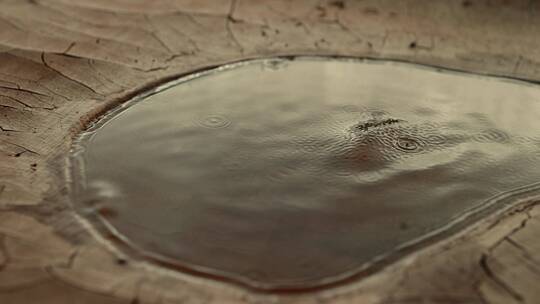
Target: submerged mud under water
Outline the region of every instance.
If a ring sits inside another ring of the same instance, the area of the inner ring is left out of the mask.
[[[160,261],[265,289],[310,287],[327,284],[352,276],[395,251],[463,223],[469,215],[492,206],[502,199],[536,191],[534,183],[540,180],[540,88],[515,81],[449,72],[407,64],[380,62],[304,58],[293,60],[264,60],[234,65],[197,76],[143,98],[109,114],[84,134],[74,150],[78,186],[73,193],[75,206],[84,214],[97,215],[107,227],[137,250]]]

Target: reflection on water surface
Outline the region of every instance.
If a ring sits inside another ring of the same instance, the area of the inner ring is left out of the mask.
[[[240,64],[205,73],[130,104],[127,108],[109,114],[84,135],[75,150],[80,186],[74,194],[75,204],[83,213],[97,211],[99,218],[132,246],[160,261],[265,289],[310,287],[330,283],[354,275],[393,251],[461,222],[463,216],[497,201],[489,198],[540,181],[540,88],[507,80],[448,72],[407,64],[380,62],[300,58],[295,60],[266,60]],[[523,188],[518,193],[527,193],[533,188]]]

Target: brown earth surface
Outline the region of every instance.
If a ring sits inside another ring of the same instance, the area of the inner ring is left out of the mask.
[[[540,1],[456,1],[317,1],[139,0],[1,0],[0,5],[0,304],[37,303],[344,303],[540,303],[540,206],[535,202],[517,202],[513,208],[493,215],[453,236],[407,256],[371,276],[333,288],[308,293],[280,294],[262,293],[157,267],[130,257],[115,249],[72,211],[67,195],[66,160],[73,137],[91,120],[104,111],[157,84],[194,71],[244,59],[288,55],[334,55],[401,60],[479,73],[540,81]]]

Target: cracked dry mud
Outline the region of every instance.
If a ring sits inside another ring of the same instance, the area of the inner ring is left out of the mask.
[[[535,201],[516,202],[512,208],[492,215],[449,238],[411,254],[370,276],[329,289],[297,294],[264,293],[150,266],[107,245],[99,234],[77,218],[68,201],[65,179],[66,159],[72,139],[94,117],[145,90],[184,74],[214,66],[245,59],[284,55],[336,55],[392,59],[540,82],[540,8],[535,1],[280,1],[132,1],[2,0],[0,7],[0,303],[429,303],[536,303],[540,301],[538,285],[540,262],[540,208]]]

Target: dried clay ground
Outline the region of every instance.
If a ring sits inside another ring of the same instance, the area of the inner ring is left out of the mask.
[[[452,237],[411,254],[371,276],[326,290],[294,294],[267,294],[158,268],[124,255],[111,247],[76,217],[69,204],[65,179],[66,159],[72,138],[92,119],[107,109],[152,86],[189,72],[242,59],[296,54],[336,55],[395,59],[540,82],[540,1],[469,0],[348,1],[274,0],[263,1],[195,0],[1,0],[0,5],[0,304],[123,303],[393,303],[540,303],[540,207],[534,202],[516,203],[512,209],[497,213]]]

